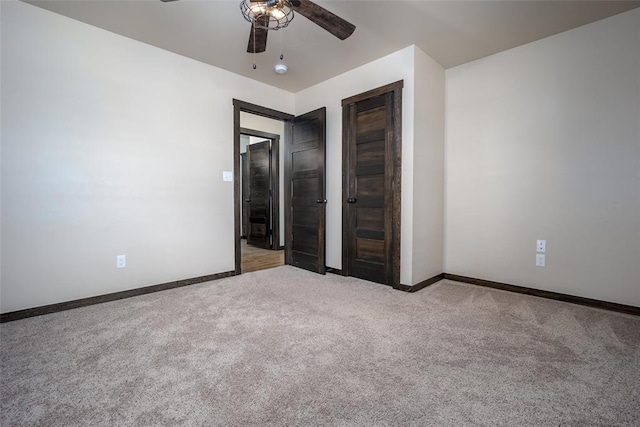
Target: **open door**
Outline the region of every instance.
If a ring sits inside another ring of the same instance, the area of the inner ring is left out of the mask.
[[[249,195],[248,203],[249,219],[247,239],[247,243],[251,245],[266,249],[270,249],[270,232],[271,228],[270,211],[270,141],[263,141],[258,143],[247,146],[248,179]]]
[[[241,222],[240,237],[246,239],[248,236],[249,214],[249,200],[248,171],[248,164],[246,156],[247,156],[246,152],[240,154],[242,176],[241,174],[241,193],[242,207],[241,211],[242,213]]]
[[[285,247],[285,263],[291,265],[319,273],[325,275],[325,219],[326,215],[325,140],[326,109],[322,108],[289,120],[286,127],[285,161],[285,236],[287,241]]]

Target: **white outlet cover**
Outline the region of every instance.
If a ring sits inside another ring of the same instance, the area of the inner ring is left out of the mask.
[[[545,267],[546,265],[546,255],[542,254],[536,254],[536,266],[539,267]]]
[[[546,240],[537,240],[536,249],[537,252],[540,253],[545,253],[546,251]]]
[[[223,171],[223,181],[226,182],[232,182],[233,180],[233,172],[229,171]]]
[[[126,266],[126,255],[117,255],[116,260],[116,268],[125,268]]]

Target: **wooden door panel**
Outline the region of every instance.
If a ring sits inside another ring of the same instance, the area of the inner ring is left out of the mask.
[[[379,130],[374,130],[367,133],[358,133],[356,140],[356,144],[362,144],[370,142],[385,140],[386,133],[385,129],[377,129]]]
[[[299,173],[303,171],[312,171],[316,170],[318,166],[317,162],[317,158],[315,150],[304,150],[292,154],[292,169]]]
[[[293,120],[296,121],[292,130],[292,135],[291,146],[293,149],[292,153],[302,149],[315,148],[317,146],[319,131],[319,120],[296,120],[297,118]]]
[[[356,245],[357,247],[358,240],[361,239],[380,240],[384,241],[385,237],[384,231],[379,231],[364,229],[356,229],[353,234],[355,239]]]
[[[292,217],[293,223],[301,226],[316,227],[318,223],[319,217],[317,206],[317,201],[314,201],[313,205],[307,206],[300,206],[292,213]]]
[[[375,263],[354,259],[351,263],[350,267],[353,271],[352,276],[356,277],[373,282],[380,283],[384,283],[382,274],[384,273],[384,264]]]
[[[355,256],[356,260],[367,261],[382,264],[385,262],[385,253],[384,240],[379,240],[365,239],[361,238],[356,240],[356,251]]]
[[[314,254],[310,254],[298,251],[294,253],[293,263],[290,265],[307,270],[319,273],[320,274],[326,274],[318,271],[318,265],[317,256]]]
[[[350,273],[357,277],[386,284],[387,278],[385,240],[388,236],[385,232],[385,218],[388,214],[385,209],[385,201],[388,197],[385,191],[385,168],[387,152],[387,119],[388,107],[385,103],[385,96],[356,103],[354,136],[350,150],[351,157],[349,163],[351,188],[350,197],[356,198],[351,207],[352,212],[350,226]]]
[[[302,199],[307,198],[312,198],[317,201],[318,196],[317,192],[318,182],[318,178],[314,176],[312,177],[307,177],[304,175],[299,174],[297,178],[293,181],[292,190],[292,196]]]
[[[365,111],[358,113],[357,111],[357,122],[356,122],[358,138],[357,142],[365,142],[374,139],[384,139],[386,115],[386,109],[384,106],[373,110]]]
[[[294,251],[304,253],[308,255],[313,255],[317,252],[318,246],[318,240],[317,231],[314,227],[310,227],[298,225],[293,225],[293,232],[296,237],[294,241],[292,246]]]
[[[257,218],[253,217],[253,218],[255,222],[252,222],[250,226],[250,234],[254,240],[261,237],[263,238],[267,236],[267,227],[265,223],[259,223],[264,219],[260,218]]]
[[[369,207],[373,208],[380,207],[380,208],[384,207],[385,199],[384,191],[385,183],[385,178],[383,174],[377,175],[368,175],[356,177],[355,188],[355,196],[357,200],[357,207]]]
[[[249,217],[249,223],[247,239],[247,243],[256,246],[267,249],[270,248],[270,176],[270,141],[265,141],[247,146],[248,177],[249,197],[250,202],[248,203]]]
[[[301,211],[296,214],[294,219],[301,220],[305,220],[302,216],[304,212],[307,212],[311,209],[318,209],[317,204],[319,197],[317,193],[318,192],[313,190],[318,186],[317,178],[307,178],[294,181],[292,187],[292,204],[296,207],[296,211]],[[295,221],[294,224],[298,224]],[[317,228],[317,222],[315,225]]]
[[[248,164],[246,157],[246,152],[240,154],[241,160],[241,168],[242,172],[241,187],[241,196],[242,216],[240,236],[245,238],[248,236],[249,220],[249,203],[246,201],[250,199],[249,198],[248,173],[249,173]]]
[[[402,81],[343,101],[343,256],[343,273],[367,280],[399,286],[399,226],[400,128],[400,112],[398,102],[401,98]]]
[[[359,175],[384,173],[385,161],[385,140],[384,139],[375,140],[371,142],[358,143],[356,147],[356,152],[357,174]]]
[[[357,101],[354,106],[355,112],[365,118],[377,112],[377,109],[386,109],[386,103],[385,94],[379,94]],[[375,123],[379,123],[378,120],[371,120]],[[361,115],[363,112],[368,114]]]
[[[356,211],[356,229],[364,229],[384,232],[384,208],[370,208],[358,207]]]
[[[285,179],[285,201],[287,208],[285,219],[287,242],[285,246],[285,263],[323,274],[325,273],[325,194],[325,108],[292,119],[287,128],[287,137]]]

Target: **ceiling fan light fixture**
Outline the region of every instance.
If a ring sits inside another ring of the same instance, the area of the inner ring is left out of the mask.
[[[252,23],[256,28],[260,28],[268,30],[277,30],[286,27],[290,23],[294,16],[293,7],[289,0],[270,0],[262,1],[242,0],[240,4],[240,8],[243,16],[247,21]]]
[[[251,1],[248,7],[249,7],[250,13],[254,16],[259,16],[265,13],[266,8],[265,7],[263,3],[251,3]]]
[[[269,12],[274,19],[279,20],[280,20],[286,16],[285,12],[283,10],[273,8],[275,9],[271,9]]]

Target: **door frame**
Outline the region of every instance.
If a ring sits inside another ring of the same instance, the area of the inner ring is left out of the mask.
[[[234,140],[234,162],[233,166],[234,186],[234,236],[235,268],[235,275],[241,275],[241,250],[240,227],[240,206],[241,200],[240,165],[240,137],[241,133],[240,118],[240,113],[245,112],[277,120],[286,121],[292,120],[295,116],[282,112],[246,102],[233,98]]]
[[[342,121],[343,125],[342,145],[343,177],[342,189],[343,193],[342,210],[342,226],[343,230],[342,249],[342,276],[349,276],[349,258],[347,238],[349,204],[347,202],[347,197],[349,185],[349,148],[351,132],[349,111],[351,105],[370,98],[392,93],[393,99],[393,127],[390,131],[392,156],[392,163],[386,165],[385,176],[391,176],[392,192],[391,209],[392,213],[391,224],[391,238],[390,251],[386,260],[390,263],[388,271],[387,284],[397,289],[401,288],[400,281],[401,197],[401,165],[402,143],[402,98],[403,80],[395,82],[360,94],[342,100]]]
[[[280,204],[280,196],[279,185],[280,181],[279,166],[279,145],[280,137],[279,135],[241,127],[240,131],[241,135],[245,135],[263,138],[271,141],[269,158],[270,168],[270,186],[273,190],[270,196],[270,212],[271,220],[273,225],[272,230],[272,240],[270,246],[271,250],[277,250],[281,248],[279,243],[280,231],[280,212],[279,208]]]

